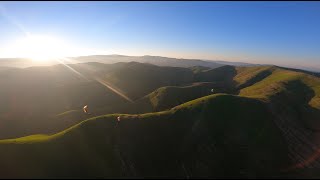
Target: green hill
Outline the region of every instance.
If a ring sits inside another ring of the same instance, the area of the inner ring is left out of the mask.
[[[251,86],[244,88],[240,90],[240,95],[246,97],[255,98],[266,103],[271,111],[269,112],[276,116],[274,121],[284,134],[290,150],[290,155],[295,163],[291,168],[299,170],[302,173],[307,173],[301,176],[304,177],[319,177],[318,171],[319,169],[319,155],[318,151],[320,144],[318,140],[320,127],[319,117],[320,115],[320,79],[312,75],[297,71],[294,71],[281,68],[274,68],[271,74],[265,78]]]
[[[245,88],[240,91],[240,95],[249,97],[253,97],[261,99],[270,102],[280,110],[286,109],[289,111],[297,113],[296,117],[300,118],[300,121],[306,124],[310,128],[318,129],[320,124],[319,125],[318,121],[320,106],[320,79],[311,75],[299,72],[282,69],[278,68],[273,71],[271,75],[257,83],[252,86]]]
[[[253,99],[223,94],[208,96],[194,100],[176,107],[168,111],[135,115],[123,114],[121,122],[116,125],[116,118],[119,114],[101,116],[84,121],[66,130],[51,136],[40,135],[0,141],[0,174],[1,178],[75,178],[148,177],[171,177],[175,178],[216,177],[274,177],[280,174],[281,169],[286,167],[289,163],[287,146],[278,128],[273,124],[272,117],[269,113],[264,103]]]
[[[196,87],[192,84],[210,83],[219,85],[219,92],[230,93],[236,94],[236,88],[234,83],[230,85],[236,75],[236,68],[231,66],[225,66],[214,69],[210,69],[198,66],[189,68],[167,67],[161,67],[153,65],[134,62],[124,63],[106,64],[90,62],[92,63],[61,65],[37,67],[31,67],[22,69],[16,68],[0,72],[0,82],[1,86],[0,91],[0,120],[1,124],[0,129],[0,138],[10,138],[28,135],[38,133],[51,133],[63,130],[88,117],[83,115],[81,109],[85,104],[89,104],[95,115],[100,115],[110,113],[131,113],[163,110],[179,104],[208,94],[203,92],[200,87]],[[140,103],[140,99],[146,96],[159,88],[168,86],[173,87],[177,87],[166,89],[162,96],[155,96],[150,99],[159,99],[159,108],[149,102]],[[134,105],[128,104],[126,100],[111,90],[95,80],[97,77],[110,84],[127,96],[137,102]],[[62,116],[55,116],[71,110],[78,110]],[[193,88],[181,88],[189,86]],[[176,101],[173,97],[178,97]],[[228,78],[224,78],[227,74]]]
[[[262,80],[271,74],[272,72],[275,68],[274,66],[258,66],[256,67],[236,67],[237,74],[233,79],[236,83],[236,87],[238,90],[244,88],[244,87],[248,87]]]
[[[92,63],[65,65],[59,65],[8,70],[0,73],[0,82],[1,86],[0,91],[0,139],[18,137],[38,133],[50,133],[60,131],[82,120],[83,114],[74,116],[72,120],[65,120],[65,118],[56,118],[56,115],[71,110],[80,110],[87,103],[92,110],[98,110],[97,114],[115,113],[118,108],[114,106],[125,105],[127,101],[111,90],[102,84],[94,80],[97,77],[107,82],[120,89],[128,96],[133,99],[138,99],[150,93],[154,90],[163,86],[179,85],[188,83],[192,83],[192,70],[185,68],[162,67],[146,64],[130,62],[132,63],[120,63],[110,64]],[[176,77],[177,73],[181,75]]]
[[[133,62],[111,64],[91,63],[42,67],[4,70],[0,72],[0,124],[0,138],[28,137],[0,140],[0,177],[26,177],[30,178],[63,177],[93,178],[106,177],[168,177],[179,178],[202,177],[315,177],[320,166],[319,144],[320,126],[320,80],[317,74],[304,71],[273,66],[238,67],[224,66],[213,69],[198,66],[189,68],[163,67]],[[102,84],[93,79],[101,79],[134,100],[129,102]],[[82,108],[84,104],[89,104],[90,115],[84,114]],[[120,113],[123,120],[117,126],[115,120]]]
[[[226,91],[223,86],[223,85],[217,83],[207,82],[201,82],[197,83],[193,83],[192,85],[186,86],[172,86],[162,87],[153,92],[146,96],[143,100],[148,101],[152,107],[153,112],[154,111],[159,111],[168,109],[186,102],[205,96],[215,93],[221,93],[226,92]]]
[[[227,65],[225,66],[224,66],[213,69],[199,71],[195,71],[195,81],[198,82],[212,82],[219,83],[223,84],[225,88],[228,88],[228,92],[234,94],[238,93],[240,89],[250,86],[262,80],[271,74],[271,72],[277,67],[273,66],[267,66],[245,67],[238,67]]]

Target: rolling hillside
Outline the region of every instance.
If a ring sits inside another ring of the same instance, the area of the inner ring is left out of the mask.
[[[67,68],[62,66],[41,67],[3,71],[0,81],[4,86],[0,91],[6,96],[0,96],[3,102],[1,112],[1,139],[27,136],[22,138],[1,140],[0,147],[0,158],[4,159],[0,167],[5,173],[0,173],[1,177],[13,177],[13,168],[17,167],[22,177],[185,177],[314,177],[320,166],[320,144],[318,140],[320,136],[320,124],[318,120],[320,113],[320,79],[312,73],[274,66],[241,67],[225,66],[212,69],[197,66],[188,68],[162,67],[134,62],[110,64],[90,63],[71,65]],[[118,89],[133,101],[128,101],[97,81],[97,77]],[[82,104],[90,104],[91,115],[87,115],[82,112]],[[116,125],[115,119],[121,113],[122,119],[120,124]],[[86,78],[69,70],[71,68]],[[25,164],[33,164],[25,170]],[[41,135],[26,136],[33,134],[49,134]],[[12,74],[4,72],[16,72]]]
[[[129,62],[122,68],[120,68],[107,74],[104,78],[106,81],[123,90],[125,94],[126,94],[130,97],[135,100],[140,98],[162,86],[167,86],[171,85],[175,86],[188,84],[193,82],[193,72],[189,69],[185,68],[171,67],[161,67],[153,65],[134,62]]]
[[[188,86],[170,86],[162,87],[160,88],[143,98],[144,101],[150,102],[153,109],[151,110],[155,111],[158,111],[165,110],[183,103],[205,96],[215,93],[219,93],[226,92],[226,91],[223,86],[217,83],[207,82],[201,82],[197,83],[193,83],[192,85]]]
[[[58,114],[72,110],[80,110],[85,104],[89,104],[91,109],[98,109],[104,107],[112,107],[109,112],[114,113],[117,105],[125,104],[127,100],[117,94],[104,85],[94,79],[98,77],[121,90],[130,98],[135,99],[140,98],[162,86],[179,85],[192,82],[192,71],[189,69],[169,67],[160,67],[152,65],[131,62],[133,63],[118,63],[110,65],[98,63],[92,63],[69,65],[61,65],[38,67],[33,67],[22,69],[11,69],[0,73],[0,82],[1,86],[0,93],[0,124],[0,138],[10,138],[22,136],[35,133],[50,133],[65,129],[76,122],[84,119],[75,119],[67,121],[54,117]],[[176,77],[177,72],[182,76]]]
[[[43,135],[37,135],[0,141],[0,161],[1,178],[36,178],[45,177],[56,178],[63,177],[72,178],[79,177],[83,178],[128,177],[174,177],[178,178],[213,177],[275,177],[281,175],[281,169],[286,167],[290,164],[286,144],[279,130],[273,122],[264,103],[251,99],[223,94],[217,94],[204,97],[178,106],[168,111],[135,115],[123,114],[121,122],[116,124],[117,114],[97,117],[85,121],[57,134],[49,136]],[[244,106],[251,108],[240,108]]]
[[[36,133],[53,133],[64,129],[89,117],[111,113],[141,113],[164,110],[185,102],[210,94],[213,87],[215,93],[243,94],[247,89],[256,85],[273,76],[276,71],[286,71],[311,76],[310,74],[285,69],[274,66],[242,67],[224,66],[213,69],[198,66],[189,68],[167,67],[162,67],[134,62],[109,64],[91,63],[35,67],[20,69],[10,69],[0,72],[0,82],[2,86],[0,90],[0,115],[1,119],[0,138],[10,138],[28,135]],[[100,82],[96,81],[98,77],[123,93],[134,102],[130,103]],[[94,114],[85,117],[81,109],[85,104],[89,104],[90,108]],[[308,108],[304,116],[317,117],[316,110]],[[317,123],[316,118],[308,118],[307,123]],[[56,115],[71,111],[61,116]],[[319,81],[316,79],[308,81]]]

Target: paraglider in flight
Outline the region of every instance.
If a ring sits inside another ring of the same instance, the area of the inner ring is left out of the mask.
[[[90,114],[88,111],[88,105],[85,105],[83,108],[84,113],[89,114]]]

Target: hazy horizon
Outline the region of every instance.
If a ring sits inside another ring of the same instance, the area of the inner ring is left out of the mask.
[[[279,63],[271,64],[273,63],[251,63],[239,60],[239,61],[228,60],[216,59],[208,59],[192,58],[188,58],[172,57],[157,55],[147,55],[149,54],[141,55],[136,55],[118,54],[94,54],[90,55],[72,56],[70,56],[66,57],[69,58],[84,57],[89,56],[87,57],[94,56],[121,56],[140,57],[147,56],[158,57],[171,58],[187,60],[197,60],[210,61],[219,63],[220,62],[223,64],[222,62],[227,63],[240,63],[256,65],[273,65],[277,66],[284,67],[299,69],[305,70],[313,72],[320,72],[320,67],[314,67],[299,65],[294,65]],[[29,66],[27,67],[36,66],[45,66],[55,64],[59,64],[59,61],[55,61],[53,58],[52,60],[43,62],[35,62]],[[1,60],[16,59],[28,59],[32,61],[32,59],[31,58],[21,57],[8,57],[6,58],[0,57],[0,63],[1,61]]]
[[[316,69],[320,69],[320,47],[319,43],[320,31],[320,24],[318,20],[320,16],[320,2],[315,2],[0,2],[0,9],[0,39],[0,58],[28,57],[37,59],[67,56],[70,57],[103,54],[121,54],[131,56],[141,56],[145,55],[189,59],[215,60],[259,64],[272,64],[282,66],[304,67]]]

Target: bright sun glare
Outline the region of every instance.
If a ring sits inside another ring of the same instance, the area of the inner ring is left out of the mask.
[[[67,52],[68,48],[65,42],[62,40],[58,38],[52,36],[36,35],[31,35],[19,40],[13,45],[12,49],[13,49],[21,56],[37,61],[48,61],[57,58],[63,57],[67,55]]]

